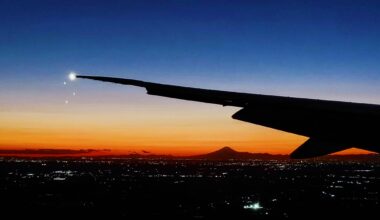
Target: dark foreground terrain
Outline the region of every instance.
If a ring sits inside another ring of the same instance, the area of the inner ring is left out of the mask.
[[[75,218],[82,217],[87,219],[96,218],[139,219],[146,217],[165,219],[171,218],[184,219],[228,218],[232,219],[258,219],[270,217],[290,218],[295,217],[337,217],[354,216],[378,218],[380,214],[380,163],[365,161],[350,161],[331,160],[309,161],[269,160],[219,161],[159,159],[90,159],[86,158],[76,159],[33,159],[0,158],[0,208],[2,219],[13,217]]]

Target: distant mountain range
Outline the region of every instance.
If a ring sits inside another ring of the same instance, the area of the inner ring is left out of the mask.
[[[82,156],[96,158],[103,158],[148,159],[177,159],[210,160],[251,160],[255,159],[260,160],[289,160],[289,155],[283,155],[279,154],[277,155],[265,153],[260,153],[240,152],[226,146],[216,151],[210,153],[192,156],[182,156],[162,155],[152,154],[145,151],[141,154],[135,152],[130,154],[114,155],[111,150],[94,150],[90,149],[86,150],[79,150],[75,151],[71,150],[36,149],[18,150],[0,150],[0,157],[37,157],[68,158]],[[380,161],[380,154],[352,154],[350,155],[331,155],[310,159],[311,160],[335,159],[342,160],[363,160]],[[81,155],[87,153],[92,153],[96,152],[108,152],[104,155]]]
[[[181,157],[177,157],[169,155],[142,155],[138,154],[130,155],[129,156],[144,158],[157,158],[178,159],[185,159],[208,160],[256,160],[254,159],[261,160],[288,160],[290,159],[289,155],[276,154],[260,153],[240,152],[226,146],[218,150],[214,151],[210,153],[192,156]],[[342,160],[367,160],[380,161],[380,154],[368,153],[370,154],[360,154],[338,155],[329,155],[321,157],[309,159],[310,160],[321,160],[325,159],[329,160],[333,159]]]
[[[239,152],[229,147],[225,147],[213,152],[205,154],[190,156],[179,156],[167,155],[147,154],[143,154],[135,153],[123,155],[112,155],[102,156],[100,157],[115,158],[137,158],[156,159],[160,158],[165,159],[183,159],[206,160],[238,160],[261,159],[289,159],[289,155],[275,155],[264,153],[259,153]]]
[[[216,151],[210,153],[192,156],[177,156],[167,155],[145,154],[141,154],[135,153],[126,155],[122,155],[108,156],[106,157],[131,158],[135,158],[158,159],[158,158],[165,159],[183,159],[206,160],[221,160],[219,161],[228,160],[255,160],[253,159],[262,160],[286,160],[290,159],[289,155],[273,154],[264,153],[260,153],[240,152],[226,146]],[[369,160],[380,161],[380,154],[373,154],[361,154],[339,155],[329,155],[321,157],[309,159],[310,160],[337,159],[338,160]]]
[[[226,160],[233,159],[237,160],[258,159],[287,159],[290,157],[287,155],[275,155],[264,153],[258,153],[240,152],[236,151],[233,149],[229,147],[225,147],[213,152],[205,154],[193,156],[189,156],[188,158],[195,159],[216,160]]]

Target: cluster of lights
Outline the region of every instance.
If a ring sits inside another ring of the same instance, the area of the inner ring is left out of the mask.
[[[259,202],[255,202],[257,203],[253,203],[248,205],[243,205],[245,206],[242,208],[247,209],[255,210],[255,211],[263,208],[260,204]]]

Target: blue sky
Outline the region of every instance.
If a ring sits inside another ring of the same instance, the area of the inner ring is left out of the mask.
[[[238,91],[355,101],[380,102],[379,93],[380,74],[379,70],[380,46],[380,3],[376,1],[180,1],[6,1],[2,0],[0,10],[0,67],[1,90],[19,92],[23,90],[37,91],[41,88],[53,90],[56,83],[62,81],[68,71],[74,70],[80,73],[129,77],[151,81]]]

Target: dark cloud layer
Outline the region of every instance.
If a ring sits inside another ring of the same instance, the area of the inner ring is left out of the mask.
[[[34,155],[32,154],[41,155],[68,155],[83,154],[101,152],[108,152],[111,150],[105,149],[100,150],[90,149],[81,149],[77,150],[67,149],[30,149],[16,150],[0,149],[0,154],[4,154],[21,155]]]

